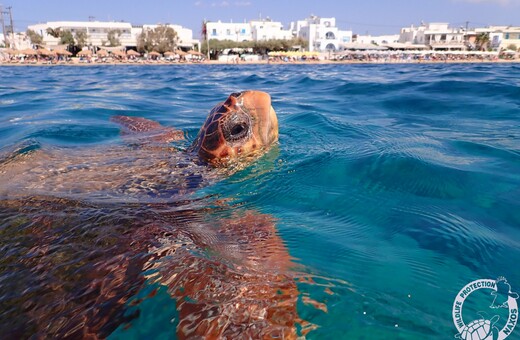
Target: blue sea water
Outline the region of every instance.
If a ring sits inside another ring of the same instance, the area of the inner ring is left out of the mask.
[[[210,108],[233,92],[250,89],[269,92],[280,123],[280,145],[250,167],[193,195],[216,195],[239,207],[275,217],[278,233],[292,256],[316,284],[297,283],[301,295],[325,304],[326,312],[298,301],[299,316],[319,327],[306,336],[311,339],[449,339],[458,333],[452,318],[452,306],[458,292],[470,281],[506,277],[512,292],[520,292],[520,66],[516,64],[450,64],[340,65],[222,65],[40,67],[0,67],[0,149],[5,150],[24,141],[36,141],[42,146],[65,147],[109,145],[120,139],[118,127],[108,120],[114,115],[142,116],[186,131],[188,142],[194,139]],[[139,317],[112,332],[111,338],[174,338],[175,307],[165,290],[159,287],[156,295],[147,294],[156,287],[146,286],[140,291]],[[507,309],[490,309],[494,297],[482,291],[464,309],[466,324],[477,318],[476,311],[485,310],[490,316],[500,314],[499,328],[506,326]],[[0,300],[5,299],[9,271],[0,270]],[[0,255],[5,256],[10,234],[0,231]],[[519,326],[508,338],[520,339]]]

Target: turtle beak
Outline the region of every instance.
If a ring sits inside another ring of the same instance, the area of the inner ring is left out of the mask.
[[[278,140],[278,122],[276,114],[271,104],[271,98],[269,94],[259,91],[246,91],[242,93],[241,99],[243,100],[243,105],[250,113],[256,122],[255,126],[258,139],[260,140],[264,147],[268,147]]]

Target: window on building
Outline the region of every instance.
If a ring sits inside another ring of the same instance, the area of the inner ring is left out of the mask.
[[[333,32],[327,32],[326,35],[326,39],[335,39],[335,36]]]
[[[508,33],[505,34],[505,39],[508,39],[506,40],[510,39],[510,34]]]
[[[230,35],[231,34],[231,30],[229,29],[227,29],[226,32],[227,35]]]
[[[217,34],[217,33],[216,29],[212,29],[212,34],[211,32],[212,36],[216,36]]]
[[[246,29],[244,28],[241,30],[241,34],[246,34]]]
[[[326,50],[329,51],[335,51],[336,49],[334,44],[329,44],[326,46]]]

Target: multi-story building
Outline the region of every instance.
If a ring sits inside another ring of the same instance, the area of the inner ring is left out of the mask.
[[[214,22],[206,22],[207,39],[226,40],[230,40],[238,42],[247,41],[253,41],[252,28],[250,23],[234,23],[232,22],[228,23],[224,23],[220,21]]]
[[[422,45],[427,45],[434,50],[466,50],[466,45],[465,40],[466,30],[462,28],[450,28],[448,23],[429,23],[425,24],[423,23],[417,27],[412,26],[408,28],[402,28],[400,34],[399,43],[408,43]]]
[[[501,29],[503,36],[502,43],[501,41],[500,48],[502,49],[506,49],[512,45],[513,45],[518,49],[516,50],[520,49],[520,26],[512,27],[514,26],[507,26],[509,27],[501,28]]]
[[[116,36],[122,46],[129,47],[135,47],[137,44],[137,38],[142,32],[143,28],[148,28],[153,29],[159,25],[155,25],[133,26],[129,23],[125,22],[102,22],[94,21],[82,22],[61,21],[57,22],[48,22],[44,24],[38,24],[27,27],[42,36],[44,44],[51,48],[60,44],[60,39],[53,36],[48,32],[48,28],[55,29],[59,29],[62,31],[68,30],[75,36],[77,32],[82,32],[86,33],[86,43],[90,46],[103,46],[107,45],[109,32],[117,32]],[[193,39],[191,30],[178,25],[167,25],[174,29],[177,33],[179,38],[179,45],[190,48],[199,42]]]
[[[49,47],[60,45],[60,39],[49,34],[48,29],[50,28],[55,30],[58,29],[62,31],[70,31],[74,37],[78,32],[82,32],[86,33],[87,41],[87,45],[96,46],[102,46],[106,44],[108,40],[107,34],[111,31],[118,31],[120,34],[118,38],[123,46],[136,46],[136,38],[132,33],[132,26],[130,23],[120,22],[101,22],[95,21],[89,22],[60,21],[56,22],[50,22],[28,26],[28,28],[34,31],[42,36],[44,44]]]
[[[488,47],[494,50],[503,50],[512,47],[520,48],[520,27],[516,26],[490,26],[485,28],[479,28],[475,29],[476,36],[481,34],[485,34],[489,37],[489,42]]]
[[[261,20],[253,20],[250,22],[252,34],[252,38],[254,41],[258,41],[274,39],[281,40],[289,40],[293,38],[293,34],[291,30],[284,30],[282,23],[273,21],[269,18]]]
[[[328,18],[323,18],[315,16],[312,16],[306,19],[291,23],[291,28],[294,32],[295,36],[305,39],[308,43],[308,47],[309,51],[332,51],[341,50],[343,45],[352,42],[352,31],[340,30],[336,25],[336,20],[334,17]]]

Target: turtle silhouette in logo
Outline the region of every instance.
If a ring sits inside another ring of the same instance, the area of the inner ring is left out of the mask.
[[[511,291],[511,287],[506,278],[504,277],[500,277],[496,279],[497,291],[492,291],[491,294],[495,297],[490,307],[495,309],[500,308],[509,308],[508,302],[509,296],[517,300],[519,296],[518,293]]]
[[[140,300],[154,297],[158,289],[165,289],[177,316],[175,333],[178,338],[296,338],[298,323],[304,331],[309,325],[297,317],[296,304],[299,295],[292,269],[294,265],[282,240],[277,234],[274,217],[248,209],[228,205],[225,200],[190,195],[197,189],[238,170],[266,152],[278,140],[278,122],[268,94],[256,91],[233,93],[222,103],[213,108],[192,145],[183,150],[173,147],[169,142],[183,138],[181,132],[142,118],[117,116],[112,119],[124,127],[125,142],[117,145],[90,146],[78,148],[28,147],[0,158],[0,292],[0,334],[6,338],[105,338],[121,327],[132,328],[131,321],[139,315]],[[145,285],[159,287],[146,296],[139,295]]]
[[[494,340],[494,332],[498,334],[498,329],[494,326],[500,317],[496,315],[491,318],[491,320],[487,320],[485,315],[481,312],[477,314],[482,315],[483,319],[474,320],[465,326],[459,334],[455,335],[455,337],[464,340]]]

